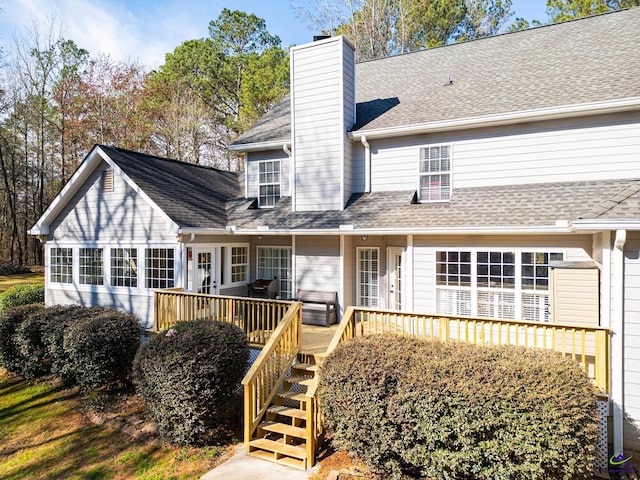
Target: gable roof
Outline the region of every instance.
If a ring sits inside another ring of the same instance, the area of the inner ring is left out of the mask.
[[[640,104],[640,68],[630,68],[640,64],[640,6],[629,9],[552,25],[360,63],[356,65],[356,121],[351,130],[351,136],[373,135],[427,126],[444,129],[464,125],[474,126],[489,121],[508,123],[511,119],[557,114],[558,108],[571,106],[567,114],[583,111],[604,111],[608,108],[638,108]],[[237,140],[231,147],[235,150],[247,150],[254,143],[290,143],[290,100],[285,99]],[[448,86],[449,75],[453,82]]]
[[[30,231],[32,235],[48,234],[50,225],[79,190],[99,164],[103,161],[116,170],[119,175],[155,209],[165,218],[170,227],[177,231],[182,228],[197,226],[203,228],[225,230],[227,223],[226,203],[241,194],[240,175],[234,172],[229,172],[104,145],[95,145],[65,185]]]
[[[174,222],[180,227],[226,228],[227,223],[226,204],[228,200],[242,194],[239,181],[240,175],[236,173],[140,153],[113,147],[99,146],[113,162]]]

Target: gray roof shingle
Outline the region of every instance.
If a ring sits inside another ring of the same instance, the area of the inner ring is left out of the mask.
[[[179,227],[224,228],[228,225],[226,206],[228,201],[242,194],[239,179],[240,174],[144,154],[118,148],[101,145],[99,146],[136,185],[140,187]]]
[[[357,118],[352,130],[363,133],[370,130],[423,124],[427,123],[621,99],[640,96],[640,6],[626,10],[503,35],[360,63],[356,67]],[[290,139],[290,107],[288,97],[237,140],[235,145],[245,145],[257,142],[284,141]],[[444,85],[450,74],[453,81],[451,85]]]

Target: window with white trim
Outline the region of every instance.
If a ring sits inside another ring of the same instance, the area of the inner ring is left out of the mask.
[[[138,268],[137,249],[133,248],[111,248],[110,253],[110,282],[111,286],[123,287],[137,287],[138,281]]]
[[[292,247],[273,247],[259,246],[257,249],[257,278],[264,279],[269,279],[274,278],[279,281],[280,287],[280,298],[292,298]]]
[[[175,275],[174,252],[174,248],[147,248],[145,251],[145,287],[154,289],[169,288],[173,288]]]
[[[79,248],[79,283],[87,285],[104,285],[103,248]]]
[[[360,247],[356,249],[358,262],[357,269],[357,294],[358,306],[365,307],[378,307],[379,297],[379,247],[369,248]]]
[[[435,146],[424,147],[420,149],[419,178],[419,189],[418,194],[420,202],[428,202],[449,201],[451,197],[451,145],[439,145]]]
[[[563,260],[563,254],[556,252],[508,251],[437,251],[436,256],[436,309],[438,313],[456,315],[466,315],[545,322],[549,322],[549,261]]]
[[[248,253],[248,248],[245,246],[231,246],[231,283],[240,282],[247,282]],[[224,251],[222,255],[224,258]]]
[[[50,249],[49,261],[50,267],[50,281],[56,283],[67,283],[69,284],[73,282],[73,248],[61,248],[55,247]]]
[[[280,198],[281,166],[280,160],[266,160],[258,162],[259,178],[259,207],[273,207]]]

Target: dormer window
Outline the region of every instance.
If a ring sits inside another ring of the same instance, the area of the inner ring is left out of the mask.
[[[421,148],[420,153],[419,178],[419,199],[421,203],[432,202],[450,201],[451,196],[451,145],[438,145]]]
[[[280,160],[267,160],[259,162],[259,206],[262,208],[270,208],[274,206],[280,197],[281,165]]]

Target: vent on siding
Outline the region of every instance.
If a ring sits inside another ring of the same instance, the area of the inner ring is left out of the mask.
[[[102,172],[102,191],[106,193],[113,192],[114,190],[114,183],[113,170],[109,169]]]

